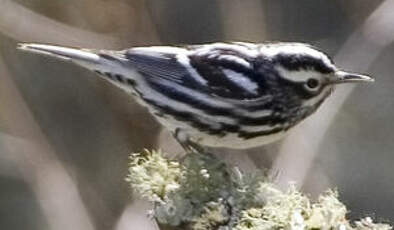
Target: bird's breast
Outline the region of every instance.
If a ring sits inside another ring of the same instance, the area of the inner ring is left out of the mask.
[[[191,132],[192,140],[193,141],[201,145],[211,147],[223,147],[235,149],[246,149],[260,146],[268,144],[279,140],[286,135],[287,131],[281,130],[282,131],[275,132],[268,134],[256,136],[249,138],[244,137],[238,133],[228,133],[223,136],[217,136],[199,132]]]

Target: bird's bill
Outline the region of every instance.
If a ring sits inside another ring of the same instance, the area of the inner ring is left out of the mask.
[[[337,71],[334,76],[334,77],[331,81],[332,84],[352,83],[374,82],[374,79],[369,76],[355,73],[351,73],[343,71]]]

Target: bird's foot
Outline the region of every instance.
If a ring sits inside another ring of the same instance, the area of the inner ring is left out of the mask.
[[[178,128],[179,129],[176,129],[173,135],[174,137],[186,152],[186,153],[203,154],[207,153],[206,149],[202,146],[190,140],[190,138],[185,132]]]

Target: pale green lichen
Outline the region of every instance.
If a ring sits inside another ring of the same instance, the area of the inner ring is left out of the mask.
[[[346,206],[338,200],[338,196],[337,192],[329,191],[319,197],[318,202],[312,205],[312,211],[307,220],[307,224],[309,228],[316,229],[328,229],[335,228],[339,229],[344,227],[347,229],[349,228],[349,224],[346,220],[346,216],[347,212]]]
[[[132,154],[129,172],[127,179],[130,183],[133,189],[154,203],[153,217],[160,223],[175,229],[192,230],[329,230],[391,230],[391,225],[374,223],[370,217],[352,223],[346,218],[347,210],[344,204],[339,201],[337,192],[329,191],[320,196],[316,202],[312,202],[307,196],[298,191],[293,184],[285,193],[276,188],[273,184],[268,182],[264,173],[245,174],[235,168],[231,168],[212,155],[190,154],[180,161],[165,159],[161,151],[150,151],[146,150],[142,153]]]
[[[206,205],[213,201],[227,198],[231,192],[230,177],[225,164],[219,160],[210,155],[188,154],[182,161],[182,165],[185,169],[185,170],[180,181],[181,190],[180,188],[176,193],[169,194],[168,201],[155,206],[154,208],[155,216],[160,222],[170,226],[189,225],[202,215],[206,210]]]
[[[180,162],[169,160],[163,157],[161,150],[155,151],[150,151],[145,149],[142,153],[133,153],[130,157],[131,160],[129,169],[129,173],[126,179],[131,185],[133,189],[146,198],[154,202],[164,202],[170,193],[176,191],[180,186],[180,181],[183,174],[183,170],[179,163]]]
[[[226,207],[220,199],[218,202],[210,202],[205,205],[202,215],[194,219],[192,222],[193,223],[191,229],[194,230],[216,230],[219,226],[224,225],[229,221],[229,216],[228,211]]]
[[[279,228],[289,228],[293,225],[297,225],[301,220],[310,215],[311,211],[311,206],[309,201],[307,197],[296,190],[295,186],[291,185],[287,192],[284,193],[279,190],[275,189],[272,184],[266,183],[261,183],[260,188],[260,192],[264,194],[272,194],[270,195],[266,195],[266,202],[262,209],[263,214],[263,218],[269,225],[273,225]]]
[[[305,217],[311,213],[311,206],[307,197],[298,192],[293,185],[290,188],[286,193],[284,193],[277,189],[271,183],[260,183],[259,195],[265,198],[265,204],[260,208],[255,207],[244,211],[238,224],[234,229],[241,230],[249,229],[253,230],[278,229],[305,229]]]
[[[235,227],[235,230],[243,230],[247,229],[254,230],[261,230],[270,229],[275,226],[269,226],[269,223],[268,223],[262,218],[263,212],[261,208],[251,208],[249,209],[241,212],[241,217],[238,223]]]
[[[273,230],[277,229],[300,230],[334,230],[389,230],[392,226],[385,224],[374,224],[370,217],[354,223],[354,228],[346,218],[347,208],[337,199],[337,192],[329,191],[319,197],[317,203],[312,203],[307,197],[296,190],[294,186],[290,186],[290,189],[286,192],[282,192],[269,183],[261,183],[261,194],[265,194],[266,198],[266,204],[262,207],[249,209],[243,212],[241,217],[238,223],[235,227],[236,230]]]
[[[361,221],[356,221],[355,224],[355,229],[358,230],[389,230],[393,228],[388,224],[374,223],[372,219],[373,218],[367,217],[360,220]]]

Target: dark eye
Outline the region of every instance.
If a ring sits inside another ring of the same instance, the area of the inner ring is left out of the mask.
[[[306,85],[309,86],[307,87],[311,89],[315,89],[319,86],[319,82],[318,80],[314,78],[311,78],[307,80]]]

